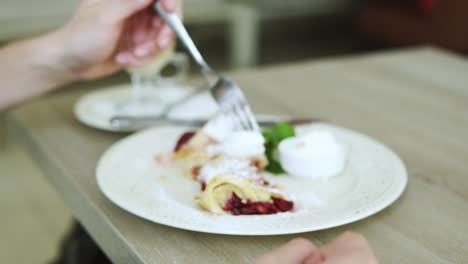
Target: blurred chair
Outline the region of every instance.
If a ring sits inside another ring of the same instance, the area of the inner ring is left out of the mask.
[[[261,21],[270,20],[275,20],[302,17],[321,16],[335,16],[341,14],[347,14],[353,8],[357,1],[355,0],[296,0],[292,1],[278,0],[228,0],[231,4],[231,46],[231,60],[232,66],[239,67],[255,65],[257,62],[259,50],[259,37],[261,30]]]
[[[334,15],[342,13],[347,13],[352,6],[358,1],[354,0],[296,0],[292,1],[276,0],[257,0],[255,1],[243,1],[246,2],[256,2],[256,6],[261,12],[262,17],[271,19],[272,18],[279,18],[303,16],[312,16]]]

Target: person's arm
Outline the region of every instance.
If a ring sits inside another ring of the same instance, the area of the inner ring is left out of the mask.
[[[108,75],[126,66],[137,66],[148,57],[153,56],[170,44],[174,38],[173,34],[151,8],[153,0],[84,0],[75,15],[70,22],[58,30],[39,37],[8,45],[0,49],[0,112],[30,98],[47,92],[53,89],[76,80],[92,79]],[[178,0],[160,0],[168,11],[176,9]]]
[[[52,33],[45,36],[13,44],[0,49],[0,112],[14,105],[31,97],[39,95],[69,82],[75,80],[76,76],[66,68],[62,61],[64,57],[64,50],[59,34]]]

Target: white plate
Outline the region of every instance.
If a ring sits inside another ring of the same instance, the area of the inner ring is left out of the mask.
[[[325,129],[330,131],[349,147],[350,153],[345,171],[339,175],[327,180],[305,180],[287,176],[266,176],[269,181],[280,184],[286,187],[285,191],[293,197],[297,208],[296,212],[262,216],[247,216],[215,215],[198,208],[194,200],[194,195],[200,192],[200,185],[184,175],[177,167],[165,166],[156,163],[154,159],[156,154],[171,152],[179,136],[191,128],[172,127],[154,128],[140,132],[118,142],[105,153],[99,162],[96,170],[98,184],[103,193],[118,206],[138,216],[157,223],[188,230],[211,233],[235,235],[274,235],[307,232],[339,226],[365,218],[387,207],[401,195],[407,183],[407,174],[404,164],[393,152],[383,145],[365,136],[349,130],[324,124],[315,124],[297,127],[298,134],[315,129]]]
[[[81,122],[91,127],[103,130],[117,132],[133,132],[133,130],[123,130],[113,128],[110,124],[110,118],[117,114],[116,106],[131,97],[131,89],[130,85],[122,85],[94,91],[80,98],[76,104],[74,110],[75,117]],[[217,110],[217,106],[215,102],[208,93],[204,93],[195,97],[191,100],[173,110],[170,114],[171,117],[181,119],[207,119],[213,115]],[[184,96],[193,88],[189,87],[168,87],[166,88],[160,88],[152,90],[152,95],[157,96],[164,99],[164,102],[172,102]],[[152,111],[159,113],[163,108],[162,104],[155,104]]]

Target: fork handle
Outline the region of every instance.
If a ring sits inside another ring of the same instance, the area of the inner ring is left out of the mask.
[[[204,119],[194,119],[190,120],[178,119],[170,119],[159,116],[148,116],[144,117],[126,116],[114,116],[110,121],[111,126],[115,129],[132,130],[136,130],[141,129],[152,126],[169,125],[192,126],[196,127],[200,127],[207,123],[210,120]],[[280,116],[258,115],[258,122],[261,127],[271,127],[276,125],[277,123],[282,122],[290,123],[292,125],[300,125],[318,122],[322,121],[319,119],[306,118],[302,119],[291,118],[286,116],[284,117]]]
[[[138,130],[149,127],[153,126],[176,125],[181,126],[200,127],[204,125],[208,120],[189,120],[179,119],[181,120],[173,119],[169,119],[162,117],[145,117],[123,116],[114,116],[110,121],[111,126],[115,129],[132,130]]]
[[[176,34],[186,48],[199,66],[201,67],[203,73],[210,79],[217,79],[217,75],[215,71],[208,65],[191,38],[182,22],[178,16],[173,12],[167,12],[160,3],[158,0],[155,4],[155,8],[159,13],[163,19]]]

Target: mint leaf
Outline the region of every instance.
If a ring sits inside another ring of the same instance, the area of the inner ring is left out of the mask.
[[[272,161],[267,165],[265,169],[269,172],[275,174],[280,174],[284,173],[284,170],[279,162],[275,161]]]
[[[284,173],[284,169],[283,169],[279,160],[278,153],[278,147],[282,140],[291,137],[295,136],[295,132],[294,127],[289,124],[285,123],[278,123],[275,127],[263,131],[262,134],[265,139],[265,145],[266,153],[265,153],[268,160],[268,164],[265,169],[269,172],[275,174],[279,174]]]
[[[286,123],[278,123],[274,129],[280,139],[280,141],[287,138],[295,136],[295,132],[294,127]]]

